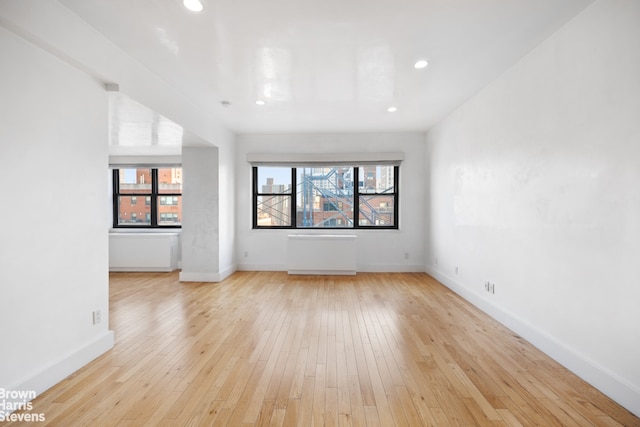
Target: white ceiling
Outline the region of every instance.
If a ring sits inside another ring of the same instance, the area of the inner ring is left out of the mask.
[[[184,134],[184,130],[181,126],[143,105],[118,92],[110,92],[109,97],[109,154],[114,156],[151,155],[180,155]]]
[[[198,104],[217,113],[222,123],[234,132],[329,132],[426,130],[485,86],[594,0],[203,0],[205,10],[199,14],[187,11],[179,0],[58,0],[130,55]],[[430,65],[424,70],[413,69],[413,63],[420,58],[428,59]],[[392,105],[398,108],[394,114],[386,110]],[[264,106],[255,105],[258,99],[266,101]],[[221,101],[229,101],[231,106],[223,107]]]

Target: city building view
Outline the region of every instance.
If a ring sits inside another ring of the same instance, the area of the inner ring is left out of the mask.
[[[118,216],[116,225],[149,227],[156,226],[180,226],[182,222],[182,168],[125,168],[117,170],[118,180],[114,190],[116,195]]]
[[[357,202],[358,220],[357,226],[392,227],[396,225],[394,166],[384,165],[372,165],[357,167],[331,167],[295,168],[296,191],[295,196],[295,219],[291,218],[292,213],[291,168],[265,167],[257,168],[258,182],[256,214],[258,227],[291,226],[293,220],[296,228],[354,228],[354,214]]]

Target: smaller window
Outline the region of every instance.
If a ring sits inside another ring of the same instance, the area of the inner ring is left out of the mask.
[[[377,166],[365,166],[359,168],[359,175],[367,177],[366,182],[360,182],[358,201],[359,213],[358,224],[363,227],[395,227],[397,218],[396,212],[397,208],[397,167],[386,165],[379,165]]]
[[[113,170],[113,209],[114,227],[180,227],[181,223],[182,174],[180,168],[124,168]],[[137,202],[139,197],[144,197],[144,206],[139,206]]]
[[[255,205],[253,222],[255,227],[291,227],[292,223],[293,213],[292,174],[291,168],[283,167],[262,167],[258,168],[254,168],[254,207]]]

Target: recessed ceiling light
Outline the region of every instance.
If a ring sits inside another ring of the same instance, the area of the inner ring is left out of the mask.
[[[423,59],[419,60],[414,64],[415,69],[423,69],[427,67],[428,65],[428,61]]]
[[[221,101],[221,105],[224,107],[229,107],[231,106],[231,102],[226,100],[222,100],[224,101]]]
[[[189,10],[193,12],[201,12],[203,9],[203,5],[201,1],[199,0],[183,0],[183,5]]]
[[[393,106],[390,107],[386,110],[389,112],[395,112],[397,111],[397,107]]]
[[[264,105],[265,105],[265,101],[263,100],[258,100],[257,99],[256,104],[261,106]]]

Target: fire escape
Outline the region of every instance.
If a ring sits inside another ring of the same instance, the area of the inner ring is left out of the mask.
[[[345,221],[345,227],[353,227],[353,219],[347,214],[353,211],[354,203],[358,203],[354,199],[354,184],[353,177],[340,168],[331,168],[328,173],[320,174],[308,173],[308,168],[303,168],[301,176],[301,180],[298,184],[301,188],[302,200],[301,212],[302,216],[301,227],[325,227],[336,219],[341,218]],[[365,197],[361,198],[360,216],[366,219],[369,223],[374,224],[378,215],[377,209],[370,204]],[[335,213],[330,216],[326,217],[317,223],[314,222],[314,203],[316,194],[320,196],[322,201],[322,209],[323,217],[328,210]],[[325,202],[333,209],[325,209]],[[364,205],[368,209],[361,209]]]

